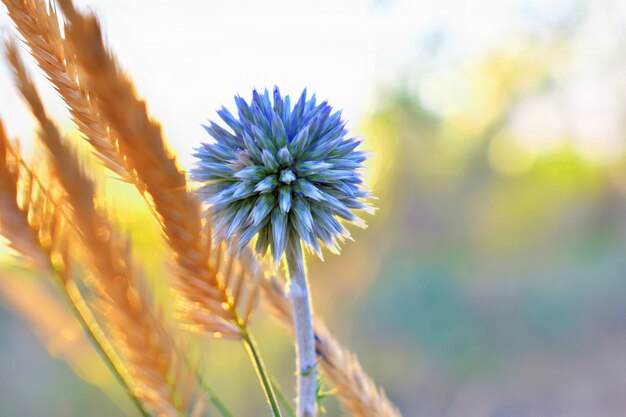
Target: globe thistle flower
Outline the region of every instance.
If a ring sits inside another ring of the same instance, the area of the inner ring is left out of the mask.
[[[292,306],[296,343],[298,378],[297,389],[298,417],[314,417],[317,391],[315,345],[310,300],[301,243],[321,257],[322,246],[338,253],[338,245],[351,236],[343,223],[352,223],[364,228],[365,224],[352,210],[372,211],[366,200],[370,195],[362,186],[360,171],[366,153],[356,150],[360,141],[348,137],[340,112],[334,112],[326,102],[316,104],[315,96],[307,99],[306,88],[293,108],[289,96],[282,97],[277,87],[271,98],[267,90],[261,95],[255,90],[250,104],[236,96],[238,119],[223,107],[218,113],[228,128],[212,122],[205,128],[215,142],[202,144],[197,153],[198,163],[191,175],[202,184],[200,192],[211,213],[217,238],[231,240],[241,250],[256,236],[256,250],[264,255],[271,246],[272,257],[278,262],[286,252],[286,262],[289,272],[289,296]]]
[[[371,207],[364,200],[370,195],[363,188],[359,170],[367,156],[363,151],[355,150],[360,143],[356,138],[349,138],[339,111],[334,112],[327,102],[316,104],[316,96],[307,99],[306,88],[293,108],[289,96],[283,97],[275,86],[272,98],[266,89],[263,95],[254,90],[250,105],[238,95],[235,99],[238,117],[233,116],[225,107],[218,112],[227,128],[212,122],[204,128],[216,142],[202,144],[195,155],[198,159],[197,166],[192,172],[193,178],[203,183],[200,193],[203,200],[208,204],[214,223],[215,233],[218,238],[234,241],[239,249],[244,247],[257,235],[256,250],[264,255],[269,245],[274,259],[279,260],[287,247],[303,242],[307,248],[321,256],[322,246],[338,253],[338,245],[351,236],[343,223],[351,223],[364,227],[366,223],[354,213],[354,209],[370,211]]]

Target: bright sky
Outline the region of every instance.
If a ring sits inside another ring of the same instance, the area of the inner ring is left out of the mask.
[[[444,33],[448,47],[444,60],[476,53],[488,47],[506,32],[535,22],[539,12],[543,19],[553,18],[576,4],[576,0],[483,0],[479,1],[431,0],[319,0],[309,1],[275,0],[235,1],[180,0],[175,2],[162,0],[79,0],[80,4],[95,10],[103,23],[109,44],[125,67],[132,75],[141,94],[147,98],[152,112],[162,121],[170,142],[179,153],[183,164],[189,165],[191,149],[206,137],[200,126],[207,118],[215,118],[215,109],[224,104],[231,107],[236,92],[248,98],[252,88],[279,86],[283,92],[297,94],[305,87],[338,108],[344,108],[344,114],[354,128],[365,114],[374,107],[375,94],[383,84],[395,81],[400,70],[410,65],[429,65],[421,62],[426,44],[437,40]],[[0,70],[0,115],[5,119],[11,134],[26,138],[32,137],[32,121],[13,88],[5,65]],[[45,97],[54,115],[62,120],[66,115],[63,106],[48,87]],[[0,10],[0,27],[5,34],[13,29],[2,6]]]

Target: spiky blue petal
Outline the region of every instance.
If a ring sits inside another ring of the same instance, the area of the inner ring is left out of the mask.
[[[270,192],[278,185],[277,175],[273,174],[266,177],[255,185],[254,191],[262,194]]]
[[[191,176],[202,184],[198,192],[212,216],[216,238],[235,241],[240,250],[256,236],[256,250],[263,255],[270,247],[273,258],[280,259],[288,245],[303,243],[308,248],[320,256],[322,245],[335,253],[350,235],[342,221],[364,226],[364,222],[352,210],[371,212],[373,207],[365,200],[370,198],[369,192],[362,187],[361,169],[366,157],[365,152],[356,150],[361,141],[348,137],[340,112],[336,111],[325,101],[318,104],[314,95],[307,99],[306,88],[292,107],[290,97],[281,95],[276,86],[270,94],[266,89],[262,94],[254,89],[251,102],[247,102],[239,96],[235,97],[236,112],[232,113],[223,107],[217,112],[225,126],[210,121],[204,128],[215,141],[202,144],[195,155],[199,160]]]
[[[297,178],[296,176],[291,169],[285,169],[280,172],[280,174],[279,181],[286,184],[290,184],[296,180]]]
[[[288,213],[291,207],[292,198],[291,193],[291,187],[288,185],[284,185],[280,187],[278,196],[279,202],[279,206],[283,214]]]

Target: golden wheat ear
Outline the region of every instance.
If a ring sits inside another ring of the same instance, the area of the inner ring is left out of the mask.
[[[388,398],[382,388],[378,387],[375,383],[365,372],[353,353],[342,347],[339,343],[330,333],[322,321],[315,317],[315,329],[316,349],[321,370],[331,383],[344,407],[355,417],[402,417],[400,411]],[[291,308],[285,293],[283,282],[274,276],[262,281],[262,288],[263,300],[279,321],[292,331]]]
[[[53,193],[33,172],[24,161],[19,152],[10,143],[0,118],[0,233],[23,259],[29,260],[34,268],[41,271],[49,271],[57,266],[63,270],[67,257],[69,244],[66,229],[67,224],[62,211],[62,203],[54,200]],[[46,164],[42,164],[45,170]]]
[[[98,115],[89,96],[79,84],[76,65],[72,54],[66,53],[64,42],[60,32],[56,10],[47,0],[2,0],[6,6],[10,16],[37,63],[56,90],[66,103],[73,119],[79,129],[93,147],[95,155],[99,158],[102,163],[121,178],[129,182],[134,181],[123,158],[119,156],[117,148],[117,139]]]
[[[174,285],[177,291],[184,316],[192,321],[194,327],[214,336],[241,340],[245,346],[266,394],[274,415],[281,414],[265,367],[255,342],[247,327],[247,321],[255,302],[257,291],[244,291],[248,296],[244,306],[241,300],[246,275],[258,276],[256,271],[244,272],[249,264],[232,256],[224,262],[236,261],[243,272],[243,279],[233,280],[234,285],[228,285],[225,275],[219,271],[217,264],[220,258],[212,253],[212,245],[208,220],[203,223],[198,198],[188,190],[185,173],[179,168],[175,157],[167,146],[160,124],[149,116],[146,103],[138,97],[133,84],[122,72],[113,56],[105,47],[97,19],[77,12],[70,0],[60,0],[60,5],[68,22],[65,28],[67,39],[75,54],[79,69],[79,75],[89,95],[94,98],[99,114],[118,135],[120,152],[136,174],[138,190],[144,193],[159,221],[165,238],[176,260],[176,271]]]
[[[226,293],[232,309],[237,312],[238,326],[247,327],[252,314],[258,302],[261,281],[265,278],[264,272],[255,261],[253,251],[247,250],[237,256],[229,251],[226,243],[222,242],[215,247],[211,254],[210,267],[215,273],[221,287]],[[206,299],[199,303],[191,303],[188,297],[178,297],[175,306],[178,318],[187,329],[203,335],[211,335],[217,338],[233,339],[237,340],[241,339],[240,329],[236,333],[229,331],[230,327],[225,329],[223,323],[228,316],[220,317],[216,315],[215,311],[221,311],[217,306],[211,310],[205,307],[215,302],[211,299]]]
[[[126,388],[131,397],[139,407],[143,407],[138,399],[125,367],[105,335],[79,290],[74,278],[73,257],[70,252],[73,243],[77,240],[76,231],[67,220],[68,212],[62,197],[63,192],[58,185],[58,180],[52,173],[46,183],[39,178],[11,145],[10,145],[3,130],[0,135],[0,173],[0,206],[12,209],[0,211],[0,233],[9,240],[23,258],[31,259],[35,256],[42,261],[35,264],[36,272],[58,278],[56,282],[68,305],[112,372]],[[44,160],[37,164],[45,167],[42,171],[47,168]],[[24,303],[20,303],[21,310],[27,307]],[[26,245],[17,243],[25,240],[29,243]]]
[[[10,144],[0,121],[0,208],[0,233],[4,236],[23,259],[38,259],[32,266],[36,272],[44,275],[57,276],[57,285],[86,331],[94,331],[84,313],[77,305],[79,301],[70,292],[72,282],[69,250],[72,231],[67,223],[63,205],[52,177],[46,184],[34,174],[17,150]],[[50,327],[58,328],[65,319],[53,320],[55,308],[47,305],[51,298],[33,283],[29,288],[27,283],[17,283],[7,277],[3,277],[2,290],[7,300],[26,316],[44,338],[53,337],[55,332]],[[97,345],[104,352],[108,351],[106,345]],[[45,167],[45,161],[40,161],[39,164]],[[70,324],[76,323],[72,317]]]
[[[11,242],[20,235],[34,237],[33,245],[26,246],[14,245],[24,259],[31,259],[35,253],[42,258],[42,262],[34,265],[37,273],[56,278],[55,282],[66,300],[74,315],[111,371],[126,388],[131,398],[135,398],[130,386],[126,371],[85,302],[75,282],[73,270],[73,258],[70,254],[71,242],[75,240],[75,232],[68,224],[64,203],[60,197],[60,190],[53,175],[46,184],[32,170],[17,151],[10,146],[4,139],[1,148],[6,150],[5,159],[0,159],[0,185],[9,181],[17,181],[15,187],[10,187],[13,193],[0,193],[0,200],[3,204],[8,198],[10,202],[18,201],[17,211],[12,212],[0,211],[0,224],[6,224],[8,219],[12,221],[17,218],[21,221],[12,224],[25,224],[27,228],[9,230],[0,227],[0,232]],[[29,307],[24,303],[18,303],[14,296],[12,302],[30,319],[34,319],[37,313],[24,311]],[[38,164],[47,168],[44,160]],[[35,295],[28,293],[29,301]],[[42,300],[36,299],[37,304],[41,305]],[[5,174],[14,169],[9,177]]]
[[[178,392],[179,388],[186,385],[174,379],[183,367],[173,349],[170,335],[152,310],[152,300],[142,283],[141,270],[134,264],[127,239],[119,235],[104,212],[96,204],[95,184],[85,175],[74,153],[64,142],[57,128],[48,116],[33,83],[28,76],[14,44],[7,45],[7,57],[13,68],[17,85],[39,123],[41,140],[48,150],[58,180],[65,192],[65,197],[72,210],[73,225],[77,230],[87,261],[83,264],[91,274],[93,286],[97,291],[98,299],[94,303],[109,331],[111,340],[123,359],[125,367],[133,377],[135,395],[156,415],[179,416],[188,406],[181,401],[189,397],[188,393]]]
[[[136,398],[126,367],[113,348],[88,306],[75,281],[74,255],[69,254],[73,243],[76,239],[76,230],[69,226],[67,211],[61,196],[61,192],[53,175],[46,184],[39,178],[15,150],[6,143],[5,149],[8,149],[6,162],[0,160],[0,167],[5,166],[17,167],[17,175],[18,181],[15,195],[9,196],[14,201],[19,201],[19,212],[22,217],[22,223],[26,223],[39,243],[39,247],[20,247],[26,251],[19,254],[25,258],[30,258],[34,249],[47,259],[37,267],[36,272],[57,277],[57,284],[74,314],[112,372],[126,388],[131,398]],[[0,223],[5,223],[7,212],[0,212]],[[3,174],[6,170],[0,169],[0,184],[6,178]],[[23,312],[32,320],[34,312]],[[21,311],[29,307],[23,303],[19,304]],[[5,234],[5,238],[12,239],[14,234]],[[46,166],[45,161],[41,161],[39,165]],[[27,234],[29,230],[22,230],[21,233]],[[0,199],[4,199],[4,195],[0,195]]]
[[[18,160],[14,157],[10,151],[8,138],[1,119],[0,122],[0,234],[6,238],[9,244],[18,254],[27,259],[38,269],[47,266],[47,255],[41,248],[36,229],[32,229],[28,222],[29,206],[33,202],[30,197],[33,193],[28,190],[24,193],[30,198],[21,198],[22,207],[17,203],[21,193],[18,192],[19,172],[20,168]],[[21,187],[33,187],[33,181],[24,182]],[[35,213],[33,213],[33,219],[35,219]]]
[[[225,264],[234,262],[234,269],[244,277],[257,277],[257,271],[247,270],[249,264],[245,259],[239,260],[223,251],[217,256],[211,249],[210,227],[203,224],[198,199],[187,188],[187,180],[184,172],[178,165],[175,156],[168,147],[159,123],[148,114],[146,103],[138,97],[134,85],[120,69],[114,57],[105,47],[97,19],[75,11],[72,1],[59,1],[68,22],[64,30],[79,67],[79,77],[102,118],[118,136],[120,153],[136,175],[138,189],[146,195],[161,225],[164,236],[176,259],[176,278],[173,285],[181,298],[176,305],[181,306],[182,314],[196,329],[223,338],[240,339],[244,337],[246,322],[254,302],[253,297],[241,297],[257,294],[253,286],[248,291],[242,279],[234,279],[229,286],[226,281],[229,275],[219,269]]]

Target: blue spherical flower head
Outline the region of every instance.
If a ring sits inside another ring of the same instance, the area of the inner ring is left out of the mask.
[[[307,99],[306,88],[293,108],[289,96],[282,97],[277,87],[272,98],[267,90],[261,95],[255,90],[250,104],[240,97],[235,98],[238,117],[233,116],[225,107],[217,112],[227,127],[211,122],[205,128],[215,142],[202,144],[195,155],[198,159],[197,166],[192,172],[193,179],[203,183],[200,192],[213,217],[216,238],[234,241],[240,251],[257,235],[256,248],[263,255],[270,245],[273,258],[279,261],[287,245],[295,245],[304,242],[305,246],[320,256],[322,245],[337,253],[338,244],[350,236],[343,223],[353,223],[363,227],[365,223],[352,210],[371,210],[371,206],[365,201],[370,195],[362,186],[360,169],[366,157],[363,151],[355,150],[361,141],[348,137],[340,112],[334,112],[327,102],[316,104],[315,96]]]

